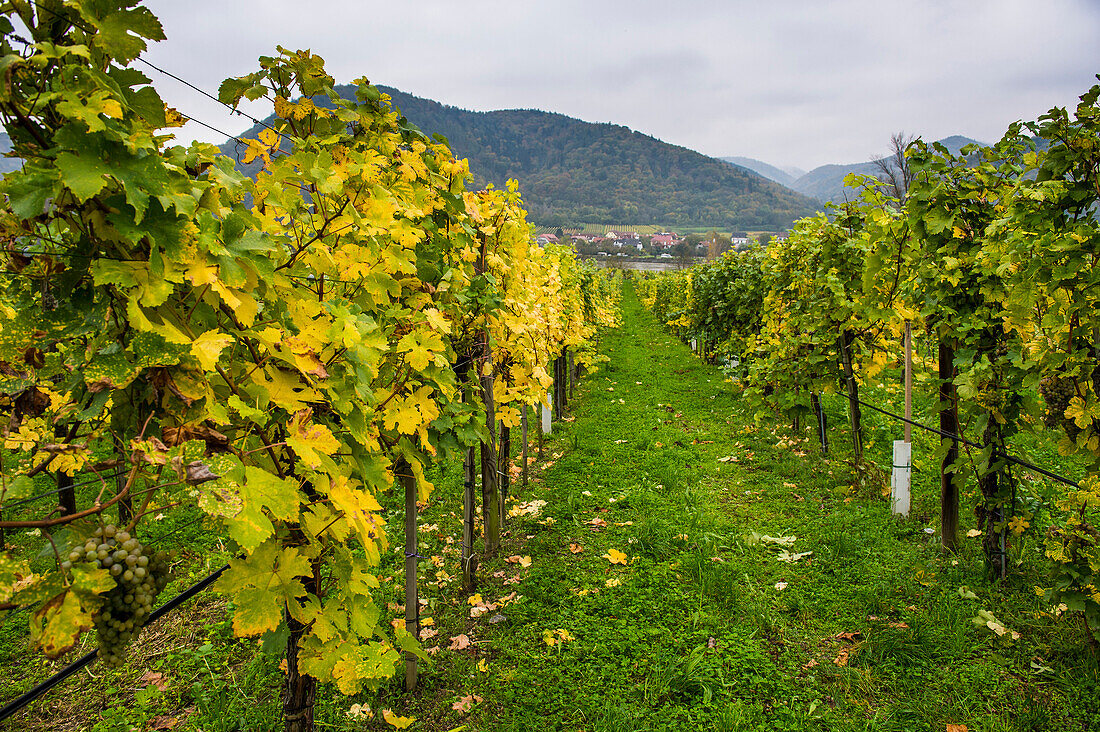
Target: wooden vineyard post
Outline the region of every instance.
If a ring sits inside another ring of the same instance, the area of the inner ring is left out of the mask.
[[[500,452],[498,457],[499,495],[498,505],[499,509],[499,524],[503,528],[507,514],[507,500],[509,495],[511,474],[511,437],[510,428],[502,423],[500,429]]]
[[[562,360],[560,355],[554,361],[553,409],[553,419],[562,420],[564,406],[563,401],[564,385],[562,375]]]
[[[862,461],[861,411],[858,399],[858,385],[855,378],[851,358],[851,346],[853,339],[851,331],[845,330],[838,341],[845,378],[850,407],[853,447],[853,455],[854,461],[858,466]]]
[[[521,416],[522,452],[522,486],[525,492],[529,484],[528,483],[528,405],[524,404],[522,409]]]
[[[912,429],[909,421],[912,417],[912,335],[911,322],[907,320],[905,324],[904,342],[905,366],[904,371],[905,393],[905,410],[904,439],[893,442],[893,457],[891,473],[891,510],[894,515],[908,516],[911,506],[912,442]]]
[[[549,392],[546,397],[546,404],[540,404],[540,418],[538,421],[538,460],[542,461],[544,457],[544,435],[550,433],[552,426],[551,415],[550,413],[551,395]]]
[[[811,403],[815,415],[819,433],[819,439],[823,455],[828,455],[828,445],[826,427],[826,417],[819,396],[816,392],[811,392]]]
[[[574,355],[572,351],[567,352],[567,365],[569,389],[569,399],[572,399],[574,395],[575,383],[576,379],[574,363]]]
[[[959,450],[958,441],[952,439],[941,464],[941,538],[943,548],[953,552],[957,549],[959,516],[959,493],[955,471]],[[939,346],[938,357],[939,379],[939,427],[942,432],[953,435],[958,435],[957,407],[954,382],[954,349],[951,343],[941,339]]]
[[[77,512],[73,477],[59,470],[55,473],[56,483],[58,487],[58,506],[62,516],[73,514]],[[66,441],[67,430],[59,426],[54,428],[54,433],[60,443]],[[126,523],[131,516],[127,516],[121,520]]]
[[[474,590],[476,583],[476,572],[477,562],[473,552],[475,532],[476,500],[475,486],[476,482],[475,464],[476,456],[476,447],[470,446],[465,450],[464,471],[463,518],[462,553],[462,579],[463,585],[470,593]]]
[[[912,330],[911,321],[906,320],[905,325],[905,373],[904,377],[905,399],[905,412],[904,417],[908,420],[912,420]],[[904,440],[908,443],[912,443],[912,425],[907,420],[904,428]]]
[[[417,583],[418,548],[417,511],[417,492],[415,479],[408,462],[401,458],[396,464],[394,470],[404,490],[405,506],[405,629],[419,641],[419,603]],[[417,658],[414,653],[405,651],[405,688],[407,692],[415,691],[417,682]]]
[[[481,443],[482,511],[484,546],[485,553],[495,552],[499,545],[500,537],[498,475],[495,414],[493,390],[494,379],[491,373],[487,376],[482,375],[480,379],[483,403],[486,411],[486,424],[489,433],[488,442]],[[486,363],[489,363],[487,354]]]

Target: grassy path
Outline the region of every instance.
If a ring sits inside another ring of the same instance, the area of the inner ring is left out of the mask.
[[[602,349],[611,360],[580,384],[567,421],[558,422],[525,492],[517,485],[502,552],[481,560],[479,593],[471,598],[457,586],[461,465],[441,465],[431,504],[421,515],[421,617],[432,617],[423,635],[433,661],[423,668],[419,691],[406,695],[398,679],[349,699],[328,687],[318,690],[318,730],[388,730],[382,709],[417,718],[410,729],[430,731],[857,730],[1003,731],[1100,729],[1100,678],[1079,621],[1053,617],[1032,589],[1042,583],[1039,540],[1026,533],[1012,549],[1020,564],[1006,583],[992,587],[983,578],[978,539],[968,539],[957,557],[942,556],[931,530],[937,498],[921,481],[911,520],[893,519],[878,488],[853,491],[850,470],[842,459],[825,460],[807,434],[753,423],[751,411],[717,369],[701,363],[643,310],[627,283],[622,328],[608,334]],[[143,637],[128,668],[80,676],[11,722],[7,729],[188,730],[211,732],[281,729],[279,643],[262,654],[254,639],[233,639],[224,599],[210,594]],[[22,651],[18,626],[0,627],[0,655],[8,696],[50,670]],[[379,602],[384,624],[403,616],[400,541],[382,566]],[[195,577],[221,563],[225,548],[195,523],[180,549]],[[400,495],[382,496],[392,533],[402,525]],[[1005,635],[971,622],[981,610],[992,613]],[[832,428],[833,446],[848,442],[842,427]]]
[[[782,430],[759,429],[720,372],[698,361],[654,322],[627,287],[623,327],[606,339],[609,362],[580,386],[571,421],[555,426],[550,459],[523,500],[546,500],[539,515],[514,518],[502,556],[531,557],[529,569],[497,559],[483,564],[482,602],[491,603],[516,591],[520,597],[470,619],[471,605],[441,603],[436,614],[442,647],[417,707],[427,728],[595,730],[943,730],[960,723],[972,730],[1088,729],[1100,721],[1095,712],[1096,663],[1081,651],[1081,631],[1043,616],[1025,575],[995,589],[984,583],[976,542],[956,558],[942,557],[922,523],[892,519],[879,492],[852,493],[848,467],[821,459],[817,445]],[[1022,638],[1000,637],[970,621],[985,608]],[[463,714],[449,706],[467,696],[483,698]],[[464,650],[449,650],[448,641],[461,634],[474,642]],[[626,564],[611,563],[613,549],[625,555]]]

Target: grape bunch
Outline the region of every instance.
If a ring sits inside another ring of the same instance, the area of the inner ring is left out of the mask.
[[[155,599],[169,580],[167,555],[162,551],[150,555],[141,543],[127,532],[112,525],[96,528],[92,537],[84,544],[73,549],[62,566],[68,571],[75,563],[94,562],[98,567],[109,570],[117,585],[104,596],[104,603],[96,616],[95,623],[99,644],[99,658],[107,667],[116,667],[122,662],[129,644],[135,639],[151,613]]]
[[[1040,381],[1039,390],[1046,406],[1044,417],[1044,423],[1049,427],[1055,428],[1059,427],[1063,428],[1071,439],[1075,439],[1080,431],[1075,422],[1065,417],[1065,412],[1074,397],[1078,395],[1075,383],[1072,379],[1058,376],[1048,376]]]

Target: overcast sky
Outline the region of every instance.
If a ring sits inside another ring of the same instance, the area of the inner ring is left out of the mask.
[[[328,71],[342,84],[360,76],[420,96],[472,110],[536,108],[595,122],[614,122],[712,156],[745,155],[778,165],[809,169],[824,163],[861,162],[885,151],[892,132],[905,131],[932,140],[958,133],[988,142],[998,139],[1012,120],[1032,120],[1053,106],[1072,107],[1100,72],[1100,1],[1096,0],[725,0],[561,0],[530,2],[519,0],[263,0],[152,0],[146,4],[162,21],[168,38],[146,53],[147,59],[215,94],[221,79],[254,71],[258,56],[274,54],[276,46],[308,48],[325,59]],[[237,135],[250,124],[173,81],[150,72],[163,97],[181,112]],[[181,136],[222,143],[225,137],[192,124]],[[256,106],[251,112],[266,115],[271,110]]]

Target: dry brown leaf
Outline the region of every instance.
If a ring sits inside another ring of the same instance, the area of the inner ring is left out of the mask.
[[[849,642],[853,642],[862,636],[862,633],[858,631],[854,632],[845,632],[836,634],[836,639],[844,640]]]
[[[159,672],[148,671],[139,679],[139,683],[151,684],[161,691],[167,690],[169,684],[164,674]]]
[[[180,721],[178,718],[169,716],[159,716],[152,719],[149,723],[152,730],[169,730],[173,729],[179,725]]]
[[[888,624],[890,628],[891,627],[901,629],[908,629],[909,627],[905,622],[899,621],[895,621]]]
[[[482,697],[474,695],[467,695],[458,701],[452,704],[452,709],[459,712],[464,713],[468,712],[475,703],[479,703],[483,701]]]
[[[438,635],[438,630],[432,628],[427,628],[420,632],[420,640],[430,639]]]
[[[570,551],[575,554],[583,551],[583,546],[577,543],[571,543],[569,546]]]
[[[967,726],[962,724],[946,724],[946,732],[968,732]]]
[[[467,648],[470,644],[470,640],[466,634],[462,634],[452,638],[449,650],[461,650]]]
[[[848,665],[849,657],[849,651],[846,649],[842,649],[838,654],[834,660],[835,665],[843,667]]]
[[[801,669],[805,671],[818,665],[820,663],[816,660],[812,659],[802,666]]]

